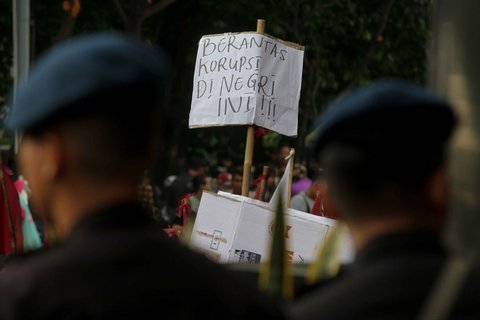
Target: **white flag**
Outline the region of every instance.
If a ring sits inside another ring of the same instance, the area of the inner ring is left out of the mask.
[[[289,157],[290,157],[286,166],[284,173],[277,186],[269,202],[269,206],[272,208],[276,207],[280,193],[282,196],[282,202],[285,208],[287,206],[287,202],[289,197],[289,184],[292,183],[288,180],[290,179],[291,161],[294,161],[294,157],[292,156],[293,148]]]

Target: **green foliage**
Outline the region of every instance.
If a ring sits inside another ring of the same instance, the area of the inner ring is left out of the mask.
[[[161,45],[171,58],[174,65],[170,94],[167,103],[175,119],[176,126],[166,144],[172,165],[190,153],[202,153],[213,163],[225,154],[233,154],[238,165],[243,162],[246,128],[232,128],[188,129],[187,123],[190,107],[194,66],[198,41],[202,35],[227,32],[255,31],[257,18],[266,19],[266,33],[282,39],[302,44],[306,46],[299,114],[299,133],[297,139],[277,138],[273,135],[255,143],[254,164],[268,161],[265,155],[278,144],[288,141],[301,156],[305,138],[314,120],[331,100],[358,84],[363,84],[380,77],[404,77],[422,84],[426,77],[426,48],[430,26],[429,15],[432,0],[371,0],[367,1],[345,0],[265,0],[261,1],[239,0],[235,1],[211,0],[177,1],[165,9],[147,19],[143,20],[141,34],[147,41]],[[65,18],[61,0],[32,0],[32,57],[36,57],[53,44]],[[75,22],[73,34],[86,33],[99,30],[125,29],[124,22],[111,1],[83,0],[80,13]],[[11,88],[10,72],[11,64],[11,0],[0,0],[0,98]],[[119,0],[124,8],[137,2]],[[158,175],[164,175],[169,168],[163,164]],[[153,5],[159,1],[153,0]]]
[[[355,1],[320,1],[301,0],[294,2],[279,3],[272,1],[273,9],[271,13],[277,15],[271,20],[280,24],[276,29],[282,37],[306,45],[303,74],[302,93],[300,103],[298,149],[303,147],[304,139],[310,128],[313,121],[331,100],[358,84],[364,84],[381,77],[403,77],[421,84],[425,82],[426,62],[426,49],[429,23],[428,16],[431,1],[387,0]]]

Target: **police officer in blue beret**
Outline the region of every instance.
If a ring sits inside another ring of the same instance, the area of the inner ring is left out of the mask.
[[[295,319],[412,319],[418,316],[446,260],[447,253],[441,238],[447,216],[448,184],[446,161],[448,143],[456,124],[455,114],[448,103],[422,87],[400,79],[385,79],[357,89],[332,103],[315,125],[311,147],[316,157],[324,169],[326,177],[329,209],[349,227],[356,252],[355,260],[335,278],[321,284],[296,300],[291,312]],[[453,313],[456,317],[470,315],[480,288],[477,275],[476,295],[469,296],[463,291]]]
[[[9,129],[23,131],[18,157],[22,173],[30,183],[34,207],[54,228],[60,240],[58,245],[37,254],[18,258],[7,265],[0,274],[0,319],[146,319],[150,317],[170,319],[224,318],[239,319],[274,319],[283,317],[273,304],[221,266],[167,238],[163,231],[144,210],[138,201],[138,185],[146,168],[150,166],[159,142],[167,136],[160,131],[169,126],[168,112],[160,109],[167,84],[168,63],[161,52],[129,36],[117,33],[101,33],[79,37],[59,45],[43,56],[34,67],[28,80],[19,88],[6,123]]]

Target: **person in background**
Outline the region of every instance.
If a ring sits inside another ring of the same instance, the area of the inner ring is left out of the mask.
[[[314,131],[316,141],[313,146],[314,153],[325,171],[325,177],[328,184],[326,197],[329,201],[329,209],[349,227],[356,253],[353,263],[337,277],[297,298],[291,309],[291,316],[296,319],[413,319],[418,317],[430,293],[434,290],[437,278],[446,261],[447,253],[442,236],[447,219],[449,186],[447,170],[447,153],[448,143],[456,124],[456,118],[449,104],[428,90],[404,80],[384,79],[353,91],[333,103],[320,118]],[[466,282],[450,315],[444,318],[478,318],[478,299],[480,289],[478,273],[472,273]]]
[[[14,173],[4,165],[0,158],[0,256],[7,256],[22,253],[24,248],[23,242],[22,221],[22,211],[19,196],[12,177]]]
[[[324,205],[323,200],[325,194],[326,184],[324,180],[324,173],[322,169],[314,171],[311,179],[312,183],[310,185],[306,190],[295,195],[291,199],[291,208],[301,211],[318,215],[325,216],[325,209]],[[315,210],[319,212],[312,212],[315,208],[316,201],[319,208]]]
[[[84,35],[62,43],[48,51],[33,67],[28,80],[19,87],[6,122],[8,130],[23,130],[18,157],[21,172],[29,182],[36,211],[53,225],[59,238],[59,244],[35,254],[11,259],[0,273],[0,319],[146,319],[150,318],[175,319],[271,319],[284,318],[279,306],[243,281],[239,275],[174,241],[169,240],[163,231],[142,206],[138,196],[138,186],[145,172],[159,155],[157,146],[167,139],[171,122],[168,110],[161,109],[167,87],[169,63],[161,51],[130,35],[108,32]]]
[[[179,175],[172,178],[172,180],[167,188],[165,188],[165,196],[168,214],[170,216],[170,220],[174,220],[177,215],[177,210],[179,203],[181,199],[185,194],[189,194],[193,192],[193,184],[192,180],[194,177],[204,175],[206,172],[207,164],[204,158],[198,155],[194,155],[189,157],[187,161],[187,168],[184,172]]]
[[[185,195],[180,199],[178,210],[178,215],[173,225],[173,229],[176,231],[174,236],[178,237],[182,236],[188,242],[190,235],[190,230],[193,226],[195,222],[196,217],[200,203],[203,191],[210,191],[211,189],[209,183],[208,185],[207,177],[203,175],[199,175],[192,179],[193,187],[193,192]]]
[[[203,190],[209,191],[213,191],[214,190],[213,186],[214,184],[214,180],[211,176],[207,174],[208,175],[204,175],[205,182],[205,186],[204,186]]]
[[[43,245],[41,237],[31,213],[29,205],[30,191],[28,187],[27,181],[24,180],[22,176],[19,176],[14,183],[15,187],[17,190],[21,207],[22,215],[22,226],[23,244],[23,248],[24,252],[32,251],[40,249]]]
[[[215,180],[216,180],[216,192],[221,191],[229,193],[232,193],[233,189],[233,183],[232,174],[228,172],[219,172],[217,176]]]
[[[290,155],[290,153],[291,147],[288,145],[281,145],[281,147],[279,148],[277,161],[279,169],[282,171],[282,175],[285,168],[286,164],[287,166],[288,160],[285,159]]]
[[[298,194],[307,190],[312,184],[312,180],[308,177],[307,173],[307,169],[306,166],[300,163],[295,163],[292,177],[293,179],[292,185],[291,194],[292,197]]]
[[[166,222],[161,215],[158,205],[159,205],[159,191],[152,183],[148,172],[145,172],[142,180],[139,185],[139,198],[141,202],[144,207],[154,219],[160,223],[163,227],[167,227]]]
[[[271,166],[268,173],[266,187],[265,201],[270,201],[275,191],[279,181],[279,171],[277,167],[273,166]]]
[[[274,161],[277,175],[275,179],[275,184],[279,183],[278,182],[282,177],[285,171],[288,160],[286,159],[290,154],[291,147],[289,145],[285,144],[281,144],[277,152],[274,157]]]
[[[228,172],[230,172],[233,166],[233,160],[230,154],[226,153],[227,154],[221,153],[219,153],[218,158],[219,163],[215,170],[217,175],[221,173]]]
[[[232,176],[232,194],[240,195],[242,194],[243,174],[243,168],[239,166],[235,166],[231,174]]]

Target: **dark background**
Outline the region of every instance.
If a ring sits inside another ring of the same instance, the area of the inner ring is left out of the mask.
[[[173,81],[169,93],[168,106],[175,118],[175,124],[169,137],[166,148],[168,158],[154,168],[154,181],[158,183],[166,176],[178,172],[190,154],[200,154],[207,158],[210,168],[215,168],[224,157],[231,157],[236,165],[242,165],[245,147],[246,127],[235,127],[188,129],[188,117],[191,99],[194,66],[198,41],[203,35],[227,32],[255,31],[257,18],[266,19],[266,33],[279,38],[304,45],[305,49],[301,96],[299,110],[299,128],[298,137],[290,138],[271,132],[255,142],[253,164],[269,162],[280,146],[286,144],[296,148],[298,160],[304,156],[304,142],[313,121],[331,100],[355,86],[382,77],[400,76],[424,85],[426,79],[427,57],[427,43],[430,32],[431,1],[425,0],[322,0],[273,0],[255,1],[239,0],[235,1],[217,0],[65,0],[31,0],[31,57],[32,61],[49,47],[74,35],[101,30],[125,30],[139,35],[147,41],[162,46],[174,62]],[[0,106],[4,115],[5,100],[12,86],[11,72],[12,62],[12,0],[0,0]],[[12,144],[12,138],[4,135],[1,140],[5,144]]]

